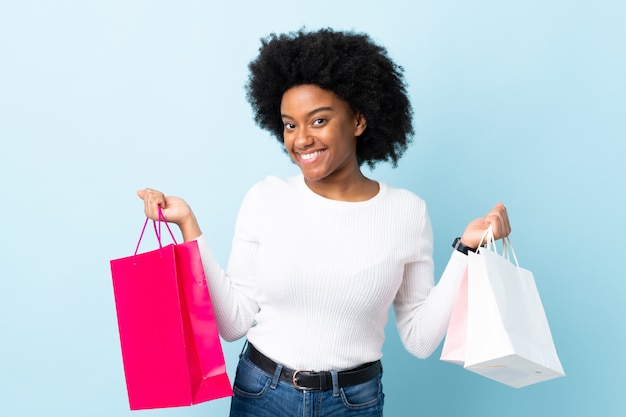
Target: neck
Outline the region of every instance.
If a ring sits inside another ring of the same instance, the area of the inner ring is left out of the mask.
[[[321,196],[329,199],[341,201],[354,202],[366,201],[374,197],[379,191],[379,184],[363,175],[359,170],[357,175],[353,176],[352,178],[339,181],[335,179],[329,179],[327,178],[315,181],[310,181],[305,178],[305,183],[312,191]]]

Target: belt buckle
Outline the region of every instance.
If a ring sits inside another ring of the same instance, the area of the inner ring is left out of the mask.
[[[304,391],[309,390],[311,390],[311,388],[303,387],[299,386],[298,382],[297,381],[297,374],[298,374],[306,371],[296,370],[295,370],[292,375],[292,383],[296,389]]]

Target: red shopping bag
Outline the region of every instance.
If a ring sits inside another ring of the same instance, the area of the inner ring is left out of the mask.
[[[233,395],[230,382],[226,371],[224,358],[198,247],[196,240],[178,245],[170,230],[174,244],[162,246],[160,232],[153,221],[160,249],[137,255],[139,243],[133,256],[110,261],[124,370],[130,406],[130,410],[186,406]],[[143,235],[148,220],[146,218],[139,242]]]

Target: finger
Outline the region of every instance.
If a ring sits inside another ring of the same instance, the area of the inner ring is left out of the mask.
[[[158,209],[160,205],[163,209],[165,206],[165,198],[164,194],[158,191],[147,188],[141,191],[141,193],[143,195],[144,205],[144,210],[147,217],[154,219],[159,219]]]
[[[511,230],[506,207],[502,203],[498,203],[490,212],[487,216],[488,223],[492,226],[494,233],[495,239],[500,239],[505,237],[509,235]]]
[[[143,190],[142,195],[143,193],[144,209],[145,215],[150,218],[151,218],[155,219],[151,212],[150,194],[149,191],[151,191],[147,188]]]
[[[501,225],[502,238],[506,237],[510,234],[511,230],[508,213],[508,211],[504,205],[504,204],[500,203],[501,207],[501,215],[500,219]]]

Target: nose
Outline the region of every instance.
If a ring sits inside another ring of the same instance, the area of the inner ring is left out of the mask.
[[[296,148],[301,149],[306,149],[313,145],[315,140],[313,135],[308,129],[304,128],[299,128],[295,133],[295,137],[294,144]]]

